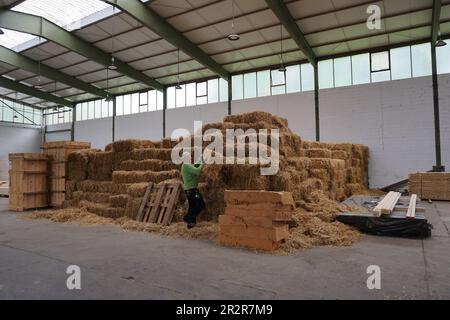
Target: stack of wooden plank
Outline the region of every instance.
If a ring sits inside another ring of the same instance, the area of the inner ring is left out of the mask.
[[[39,153],[23,153],[19,154],[9,154],[10,165],[10,169],[9,173],[10,177],[9,204],[10,211],[23,211],[29,209],[34,209],[48,206],[48,184],[47,180],[48,170],[48,159],[46,155]]]
[[[277,250],[281,242],[289,236],[289,228],[288,224],[292,219],[295,207],[293,198],[291,193],[283,192],[249,191],[225,191],[226,210],[224,215],[219,216],[219,243],[223,245],[232,246],[245,247],[270,251]]]
[[[66,176],[65,172],[68,155],[76,151],[86,149],[90,149],[91,144],[87,142],[60,141],[58,142],[48,142],[43,145],[44,153],[49,157],[50,171],[50,205],[53,207],[60,207],[65,199],[65,188]]]
[[[440,173],[436,172],[429,172],[425,173],[414,173],[409,176],[409,189],[410,193],[417,194],[420,198],[429,200],[433,200],[450,201],[450,172],[444,172]]]
[[[380,217],[383,215],[389,215],[393,212],[395,207],[401,196],[401,193],[395,192],[389,192],[387,196],[382,199],[376,207],[375,207],[373,211],[375,216]]]

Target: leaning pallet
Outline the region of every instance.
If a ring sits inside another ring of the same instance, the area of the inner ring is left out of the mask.
[[[38,153],[23,153],[19,154],[9,154],[10,165],[10,169],[9,173],[10,177],[9,196],[9,209],[13,211],[22,211],[30,209],[42,208],[48,206],[48,183],[47,179],[48,169],[48,159],[46,155]]]
[[[66,173],[65,174],[67,158],[70,154],[76,151],[86,149],[90,149],[91,143],[87,142],[67,141],[59,141],[57,142],[49,142],[44,144],[43,147],[44,153],[48,156],[50,165],[49,174],[50,172],[50,205],[54,207],[60,207],[63,203],[65,199],[65,181]]]
[[[149,183],[138,213],[136,220],[142,222],[158,224],[168,226],[172,221],[176,204],[179,198],[181,190],[181,184],[177,183],[156,185],[152,183]]]

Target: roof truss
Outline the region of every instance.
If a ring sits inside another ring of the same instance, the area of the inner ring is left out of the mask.
[[[31,34],[45,38],[105,66],[111,65],[111,55],[93,46],[71,33],[51,22],[41,17],[33,15],[7,10],[0,10],[0,27],[17,31]],[[116,58],[115,64],[119,72],[151,87],[157,90],[163,90],[164,86],[153,78],[149,77]]]

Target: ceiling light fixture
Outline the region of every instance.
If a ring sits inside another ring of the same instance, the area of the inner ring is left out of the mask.
[[[117,70],[117,66],[115,64],[115,59],[113,55],[111,58],[111,63],[108,67],[109,70]]]
[[[280,69],[279,67],[278,71],[284,73],[286,72],[286,68],[284,64],[283,55],[283,27],[281,23],[280,25],[280,42],[281,54],[281,58]]]
[[[115,28],[114,19],[116,18],[115,15],[115,11],[116,7],[114,4],[113,9],[112,27],[111,38],[111,62],[109,66],[108,67],[109,70],[117,70],[117,67],[115,63],[115,57],[113,56],[114,52],[114,48],[115,32]]]
[[[43,88],[41,80],[41,56],[39,53],[38,60],[38,83],[35,87],[36,89],[40,90],[44,89]],[[39,40],[39,44],[41,44],[42,30],[42,18],[41,16],[40,23],[40,27]],[[39,50],[40,52],[40,48],[39,46]]]
[[[443,47],[447,45],[447,43],[443,40],[442,39],[440,31],[438,34],[438,39],[435,45],[435,47]]]
[[[178,67],[177,76],[177,84],[175,88],[177,89],[175,90],[181,90],[182,88],[180,84],[180,49],[178,49],[178,56],[177,61],[178,59],[177,69]]]
[[[108,68],[106,68],[107,79],[106,80],[106,90],[108,91],[107,93],[107,97],[105,98],[105,102],[109,102],[113,101],[114,97],[108,90],[109,90],[109,73],[110,69]]]
[[[235,31],[235,13],[234,4],[234,0],[231,0],[232,10],[232,27],[231,34],[230,34],[227,36],[228,40],[233,41],[238,41],[240,38],[239,34]]]

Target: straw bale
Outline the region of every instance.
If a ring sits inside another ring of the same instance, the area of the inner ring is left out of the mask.
[[[88,192],[107,193],[111,195],[122,194],[126,194],[127,190],[127,184],[118,184],[111,181],[98,181],[86,180],[84,181],[77,182],[77,190],[79,191]]]
[[[128,185],[127,194],[132,197],[138,198],[140,197],[144,197],[146,190],[149,184],[147,183],[134,183]]]
[[[332,153],[331,157],[334,159],[348,160],[350,155],[346,151],[342,150],[333,150]]]
[[[180,170],[171,170],[169,171],[163,171],[159,172],[149,171],[114,171],[112,177],[113,183],[118,184],[123,183],[127,184],[132,183],[151,182],[158,183],[170,179],[174,179],[181,178]]]
[[[156,159],[164,161],[171,161],[172,151],[172,149],[167,149],[157,148],[159,149],[153,148],[155,149],[141,149],[132,151],[130,155],[132,157],[128,160],[141,160]]]
[[[331,158],[331,151],[326,149],[313,148],[311,149],[306,150],[306,157],[313,158]]]
[[[93,152],[89,154],[88,175],[87,179],[92,180],[102,181],[106,181],[111,180],[113,161],[113,152]]]
[[[140,160],[142,161],[134,160],[130,160],[122,162],[120,166],[120,171],[163,171],[180,169],[181,167],[180,165],[176,165],[170,161],[163,161],[155,159],[150,159],[146,160]]]
[[[142,197],[130,197],[127,203],[124,213],[125,216],[131,219],[135,220],[137,216],[138,212],[142,202]]]
[[[101,150],[92,149],[90,150],[83,150],[75,151],[69,154],[67,158],[66,169],[66,179],[74,181],[81,181],[87,179],[88,171],[89,155],[96,152]]]
[[[109,198],[109,202],[112,208],[113,207],[122,208],[126,208],[129,198],[129,196],[125,194],[123,195],[118,195],[110,196]]]
[[[310,161],[310,169],[325,169],[329,170],[331,167],[331,159],[321,158],[311,158]]]
[[[251,112],[253,113],[248,113],[236,115],[231,115],[224,118],[224,122],[239,123],[245,123],[250,124],[260,122],[265,122],[273,125],[281,129],[288,129],[288,122],[286,119],[264,112]]]
[[[120,152],[130,152],[136,149],[152,148],[155,147],[155,143],[151,141],[147,140],[120,140],[122,141],[117,141],[110,144],[106,146],[105,151]]]

